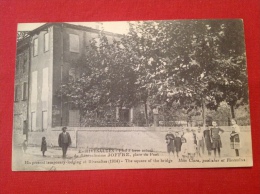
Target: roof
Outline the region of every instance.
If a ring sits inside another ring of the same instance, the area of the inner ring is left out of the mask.
[[[43,30],[51,26],[62,26],[68,28],[69,28],[91,32],[99,33],[101,30],[96,29],[89,27],[78,25],[71,24],[67,23],[47,23],[43,25],[29,32],[29,33],[31,36],[38,33]],[[107,35],[121,37],[123,37],[123,35],[119,34],[106,31],[102,31]]]
[[[89,27],[78,25],[71,24],[67,23],[47,23],[31,31],[25,32],[29,35],[28,36],[22,39],[18,40],[17,45],[17,49],[21,49],[25,47],[25,46],[29,46],[30,38],[32,36],[39,33],[41,31],[42,31],[51,26],[59,26],[73,29],[82,30],[87,32],[91,32],[98,33],[102,30],[100,30]],[[115,36],[122,39],[123,35],[106,31],[103,31],[106,35]]]

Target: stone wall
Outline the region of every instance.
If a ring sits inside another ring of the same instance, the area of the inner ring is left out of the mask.
[[[165,146],[164,142],[167,131],[180,131],[183,129],[179,127],[170,128],[166,127],[158,127],[154,128],[150,127],[149,128],[143,127],[97,127],[90,128],[86,127],[69,127],[67,131],[70,133],[72,140],[72,147],[81,148],[113,148],[124,149],[128,148],[137,149],[143,148],[144,149],[150,149],[154,150],[161,151],[165,150]],[[58,146],[58,137],[61,132],[61,127],[53,128],[43,132],[29,132],[28,142],[30,146],[40,146],[42,137],[45,136],[48,144],[48,146],[52,146],[54,147]],[[227,142],[231,131],[231,127],[221,127],[225,132],[225,137]],[[246,127],[241,127],[241,132],[246,133],[251,132],[250,125]]]

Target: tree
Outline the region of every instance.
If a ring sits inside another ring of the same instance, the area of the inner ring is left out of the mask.
[[[107,105],[120,107],[125,106],[131,107],[139,103],[143,103],[145,108],[145,115],[147,125],[148,123],[148,104],[152,110],[157,107],[170,110],[173,105],[179,109],[186,110],[189,115],[199,108],[202,110],[202,116],[205,124],[205,109],[217,110],[221,102],[226,101],[232,107],[247,103],[248,97],[245,58],[241,21],[217,20],[185,20],[183,21],[156,21],[129,23],[130,27],[130,32],[119,40],[115,40],[110,45],[105,35],[101,33],[99,40],[99,44],[93,39],[90,47],[80,61],[80,74],[77,80],[66,85],[65,93],[68,96],[72,103],[84,110],[93,111],[104,108]]]
[[[234,32],[241,34],[241,26],[237,25],[234,26],[232,22],[227,21],[201,20],[191,21],[167,21],[145,22],[139,22],[132,28],[131,37],[134,37],[137,46],[133,47],[142,59],[142,63],[138,65],[138,70],[141,71],[138,78],[140,82],[148,95],[148,98],[152,104],[167,104],[171,106],[172,102],[178,103],[183,108],[187,109],[188,112],[194,108],[201,107],[204,122],[205,124],[205,108],[216,110],[222,101],[227,100],[230,104],[235,103],[242,98],[246,100],[247,93],[245,89],[247,85],[245,66],[243,52],[244,48],[241,42],[243,38],[234,35]],[[225,52],[227,40],[231,43],[238,42],[231,46],[230,52]],[[239,43],[241,47],[235,49]],[[233,72],[226,71],[233,68]],[[241,66],[236,64],[241,62]],[[240,71],[240,74],[235,74]],[[236,61],[231,63],[232,60]]]
[[[224,75],[226,78],[225,83],[222,88],[222,90],[225,96],[225,99],[230,106],[232,118],[235,118],[235,113],[234,108],[248,103],[248,84],[246,62],[244,36],[243,24],[241,20],[230,20],[225,23],[225,26],[222,26],[224,31],[223,37],[220,46],[221,55],[223,56],[223,62],[226,66],[226,71],[225,69]]]
[[[75,108],[81,110],[81,115],[92,115],[101,111],[109,107],[131,107],[135,102],[135,75],[133,69],[131,68],[133,61],[129,56],[125,48],[123,48],[119,41],[114,40],[110,44],[105,34],[101,33],[98,39],[92,39],[89,47],[87,50],[76,63],[77,71],[76,79],[71,79],[68,83],[64,84],[62,90],[63,96],[67,97],[69,103]]]

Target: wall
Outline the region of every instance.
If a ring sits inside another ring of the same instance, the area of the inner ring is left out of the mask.
[[[46,131],[40,132],[33,132],[29,133],[28,142],[29,145],[32,146],[39,146],[41,145],[42,137],[46,137],[46,140],[49,147],[53,147],[51,146],[57,147],[58,145],[58,139],[59,135],[61,132],[61,128],[57,128],[59,127],[55,128],[49,129]],[[76,147],[76,131],[72,130],[67,130],[70,134],[72,142],[72,147]]]
[[[150,128],[142,127],[94,127],[90,128],[86,127],[69,127],[67,131],[70,133],[72,140],[72,147],[83,148],[113,148],[124,149],[128,148],[137,149],[143,148],[144,149],[151,149],[161,151],[165,151],[165,145],[164,143],[166,134],[169,130],[173,132],[178,131],[182,131],[182,128],[178,127],[171,128],[165,127],[148,127]],[[41,139],[44,135],[47,140],[48,146],[58,146],[58,136],[61,131],[61,127],[57,127],[55,128],[51,128],[44,132],[33,132],[29,134],[29,145],[34,146],[41,146]],[[251,137],[251,130],[249,125],[241,128],[241,133],[250,133],[247,137],[248,148],[250,148]],[[228,146],[231,129],[231,127],[220,127],[225,131],[224,136],[225,136],[224,140]]]
[[[52,97],[53,95],[52,108],[52,127],[59,126],[61,126],[61,100],[59,96],[57,96],[57,93],[61,86],[61,82],[62,62],[63,52],[62,45],[63,47],[62,36],[62,32],[60,27],[54,25],[53,28],[53,80],[52,87],[53,85],[53,90]]]
[[[64,125],[68,126],[69,114],[69,108],[67,102],[66,104],[67,99],[59,94],[61,90],[61,85],[67,83],[69,79],[69,72],[71,68],[75,68],[75,64],[83,52],[84,50],[84,32],[79,30],[75,30],[67,28],[62,25],[55,25],[54,28],[54,51],[53,74],[53,100],[52,105],[53,109],[52,114],[52,127],[55,127]],[[69,47],[69,34],[79,35],[79,52],[70,52]]]
[[[54,25],[54,29],[53,36],[54,37],[53,44],[54,48],[53,65],[53,86],[52,117],[52,127],[63,126],[69,126],[69,112],[70,108],[67,102],[67,98],[58,94],[61,88],[61,85],[67,83],[69,79],[69,73],[71,69],[77,70],[78,66],[77,65],[78,60],[86,50],[87,46],[90,44],[90,40],[94,38],[98,38],[99,31],[95,30],[86,31],[80,28],[75,27],[75,28],[69,25],[61,24],[63,25]],[[74,52],[70,51],[70,34],[77,35],[79,38],[79,52]],[[111,44],[114,36],[108,35],[108,39]]]
[[[51,115],[52,109],[51,105],[52,99],[52,94],[53,64],[53,27],[47,27],[47,28],[32,36],[31,45],[31,69],[30,73],[29,98],[30,99],[29,104],[29,129],[31,132],[33,123],[31,116],[34,111],[36,115],[36,131],[43,131],[42,127],[43,123],[42,118],[43,111],[47,111],[47,128],[51,127],[52,118]],[[49,34],[49,50],[47,51],[44,50],[44,34],[48,32]],[[33,41],[38,37],[38,55],[34,57],[33,50]]]
[[[21,50],[17,49],[16,64],[15,80],[14,95],[14,106],[13,131],[13,141],[16,145],[16,143],[20,143],[26,138],[23,129],[23,122],[27,120],[27,113],[28,105],[27,107],[28,101],[27,103],[28,95],[28,80],[29,60],[29,50],[28,46],[21,48]],[[27,84],[27,98],[23,98],[23,83],[26,82]],[[16,95],[15,93],[15,89],[17,85],[18,86],[18,90]],[[16,102],[15,95],[19,96],[18,97]]]

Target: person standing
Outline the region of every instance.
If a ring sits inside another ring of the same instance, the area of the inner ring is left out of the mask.
[[[201,128],[199,127],[196,133],[197,143],[197,153],[200,157],[201,155],[201,151],[203,155],[204,153],[204,139],[202,131],[201,133]]]
[[[187,145],[186,139],[184,137],[185,133],[183,128],[182,132],[183,134],[181,136],[181,155],[183,159],[187,159],[188,158]]]
[[[203,132],[203,134],[205,142],[206,147],[208,152],[208,156],[211,156],[212,144],[211,138],[210,131],[207,125],[205,129]]]
[[[28,141],[26,140],[25,139],[22,145],[23,154],[24,152],[25,154],[28,146]]]
[[[66,156],[67,150],[68,148],[71,144],[71,138],[69,133],[67,132],[66,131],[67,127],[63,127],[62,129],[62,133],[59,134],[58,143],[60,148],[61,146],[63,154],[63,156],[61,157],[65,158]]]
[[[230,135],[230,141],[231,149],[235,149],[236,156],[239,156],[239,150],[241,145],[240,144],[240,128],[237,124],[236,120],[235,119],[231,119],[232,129],[232,131]]]
[[[42,137],[41,149],[43,156],[44,157],[45,157],[45,153],[47,150],[47,145],[46,138],[44,137]]]
[[[181,150],[182,143],[181,138],[178,131],[177,133],[176,131],[175,135],[175,139],[174,143],[177,156],[178,157],[179,157],[179,153]]]
[[[216,158],[216,151],[218,151],[218,155],[220,158],[220,148],[222,148],[222,144],[220,135],[220,131],[222,133],[224,132],[221,128],[217,127],[217,125],[216,121],[213,121],[212,124],[214,126],[210,129],[212,144],[212,148],[214,151],[214,155]]]
[[[188,128],[186,130],[188,131],[183,135],[184,136],[182,137],[186,139],[186,143],[188,156],[189,159],[193,159],[195,155],[196,151],[196,147],[194,135],[192,131]]]
[[[174,156],[174,140],[175,138],[171,131],[168,131],[168,132],[165,137],[165,139],[167,146],[167,151],[170,157],[170,152],[172,152]]]

